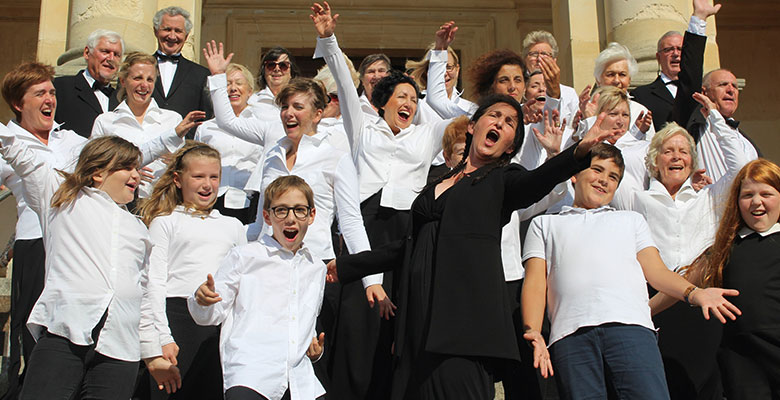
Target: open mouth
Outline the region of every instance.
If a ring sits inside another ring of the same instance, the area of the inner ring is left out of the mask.
[[[539,96],[538,96],[534,99],[538,102],[545,102],[546,100],[545,96],[541,95]]]
[[[499,140],[500,136],[498,132],[494,130],[490,130],[486,135],[486,139],[491,145],[496,143]]]
[[[286,228],[283,230],[283,234],[286,240],[292,242],[297,238],[299,232],[298,229],[294,228]]]
[[[147,96],[149,93],[148,89],[143,91],[135,91],[136,94],[143,97]]]
[[[240,99],[240,94],[232,94],[228,96],[229,100],[231,100],[231,101]]]
[[[605,188],[598,186],[593,186],[594,189],[598,192],[602,194],[606,194],[607,193]]]
[[[766,213],[766,211],[764,210],[753,210],[755,211],[751,211],[751,215],[758,217],[764,216]]]
[[[210,200],[212,193],[211,191],[198,191],[197,193],[200,198],[204,200]]]
[[[285,128],[289,130],[289,129],[293,129],[299,126],[299,123],[294,121],[290,121],[285,123]]]
[[[132,192],[134,192],[137,187],[138,184],[135,182],[128,182],[130,183],[126,183],[126,187]]]
[[[53,112],[53,110],[49,109],[45,109],[40,112],[46,117],[49,118],[52,116]]]
[[[410,117],[410,113],[408,111],[404,110],[400,110],[399,112],[398,110],[399,119],[400,117],[401,121],[406,122],[408,121]]]
[[[670,166],[668,169],[672,171],[681,171],[685,168],[682,166]]]

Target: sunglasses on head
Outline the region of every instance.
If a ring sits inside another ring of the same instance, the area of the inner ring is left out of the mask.
[[[290,67],[290,62],[288,61],[283,61],[279,62],[273,61],[267,61],[266,60],[265,65],[266,70],[271,71],[275,70],[278,66],[279,68],[282,72],[287,71]]]

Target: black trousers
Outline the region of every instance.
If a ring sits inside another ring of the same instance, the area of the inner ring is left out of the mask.
[[[185,298],[166,298],[166,312],[170,329],[176,343],[180,347],[177,359],[182,381],[182,387],[175,393],[169,395],[163,390],[159,390],[156,381],[150,375],[149,380],[151,399],[218,399],[222,396],[223,388],[222,373],[219,352],[219,344],[220,326],[201,326],[196,324],[189,313]]]
[[[404,399],[409,400],[491,400],[495,397],[494,376],[497,365],[502,365],[504,361],[493,360],[479,357],[445,355],[430,353],[423,351],[413,367],[410,381]]]
[[[776,332],[771,331],[765,332],[760,331],[737,336],[731,339],[724,338],[723,342],[718,352],[718,361],[722,375],[726,398],[730,400],[752,400],[765,399],[780,400],[780,346],[778,345]]]
[[[225,393],[224,400],[268,400],[268,398],[247,387],[241,386],[235,386],[228,389]],[[281,400],[290,400],[290,393],[289,388],[284,394]]]
[[[255,222],[257,215],[257,209],[259,198],[258,192],[254,192],[250,198],[250,203],[248,207],[241,209],[236,209],[226,208],[224,204],[224,195],[218,197],[216,202],[213,208],[218,210],[222,215],[234,217],[240,220],[245,225]]]
[[[47,333],[38,342],[32,354],[30,363],[20,397],[22,400],[56,399],[68,400],[73,399],[89,400],[120,399],[129,399],[133,391],[138,363],[114,359],[95,352],[95,344],[88,346],[79,346],[72,343],[66,338]]]
[[[43,290],[45,279],[45,252],[42,238],[28,240],[15,240],[13,251],[13,265],[11,295],[11,319],[10,360],[8,373],[9,381],[8,390],[3,399],[8,400],[17,398],[24,378],[24,372],[20,377],[21,359],[23,357],[25,365],[29,365],[31,355],[36,342],[25,325],[35,303]]]

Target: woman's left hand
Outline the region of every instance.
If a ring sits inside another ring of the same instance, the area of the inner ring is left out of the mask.
[[[641,112],[637,119],[636,118],[635,124],[642,133],[646,133],[649,129],[652,123],[652,112],[648,110],[647,113]]]
[[[596,120],[590,129],[586,133],[578,144],[575,150],[575,157],[578,159],[583,159],[590,151],[593,146],[609,138],[614,135],[613,131],[608,128],[602,127],[604,119],[606,118],[606,113],[602,112],[598,116]]]
[[[183,137],[189,130],[196,126],[200,125],[206,117],[206,113],[202,111],[195,110],[188,113],[183,120],[179,123],[175,129],[176,133],[179,137]]]
[[[331,15],[331,9],[327,1],[324,1],[322,6],[318,3],[314,3],[311,9],[313,13],[310,17],[314,23],[316,29],[320,38],[324,38],[332,36],[334,34],[337,20],[338,20],[339,14]]]
[[[733,289],[711,288],[697,288],[690,294],[689,299],[691,304],[701,307],[704,318],[710,320],[710,313],[720,320],[721,323],[727,323],[725,316],[734,321],[737,316],[741,315],[741,311],[733,304],[724,298],[724,296],[738,296],[739,292]]]
[[[386,294],[385,290],[381,284],[375,284],[366,288],[366,296],[370,307],[373,308],[375,304],[379,304],[379,312],[381,317],[387,320],[391,317],[395,316],[394,311],[397,308]]]
[[[224,55],[224,49],[222,41],[218,45],[213,39],[210,42],[206,41],[206,48],[203,49],[204,58],[206,59],[208,67],[212,75],[225,73],[228,66],[233,57],[234,53],[230,53],[226,58]]]
[[[535,127],[531,127],[536,138],[545,150],[549,158],[555,156],[560,152],[563,130],[566,124],[565,118],[562,124],[559,119],[559,113],[557,110],[553,110],[551,116],[547,110],[544,111],[544,133],[540,133]]]
[[[454,40],[454,36],[458,29],[455,25],[454,21],[449,21],[440,26],[440,28],[436,31],[435,36],[435,50],[446,50]]]

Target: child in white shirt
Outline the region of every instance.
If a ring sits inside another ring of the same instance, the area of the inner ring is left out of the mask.
[[[326,270],[322,261],[312,255],[303,242],[308,227],[313,223],[315,214],[312,190],[301,177],[290,175],[278,178],[267,187],[264,194],[263,217],[266,223],[272,227],[273,236],[264,235],[258,241],[237,247],[230,251],[214,277],[208,275],[207,279],[187,301],[193,320],[202,325],[222,324],[220,348],[224,379],[225,399],[314,399],[326,393],[314,373],[311,360],[316,360],[323,353],[324,333],[316,337],[315,322],[322,303]]]

